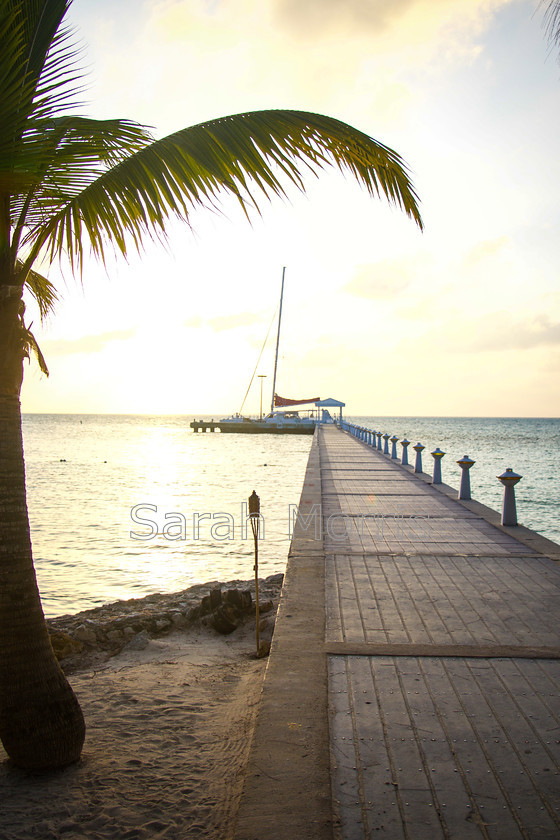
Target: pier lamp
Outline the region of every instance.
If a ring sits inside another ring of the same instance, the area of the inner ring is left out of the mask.
[[[521,480],[522,476],[514,472],[512,468],[508,468],[502,474],[497,477],[504,487],[504,494],[502,515],[501,524],[505,526],[517,526],[517,517],[514,486]]]

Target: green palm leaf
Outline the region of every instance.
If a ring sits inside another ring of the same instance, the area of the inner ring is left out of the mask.
[[[217,207],[225,194],[235,195],[247,216],[251,207],[260,212],[254,189],[263,197],[285,196],[289,183],[303,191],[305,187],[300,165],[313,173],[330,166],[354,177],[371,195],[384,198],[401,209],[422,228],[417,197],[402,161],[397,153],[363,133],[336,119],[306,112],[269,110],[235,115],[187,128],[147,145],[102,174],[81,190],[79,172],[76,181],[58,182],[58,197],[69,199],[45,224],[31,227],[27,242],[34,243],[33,258],[42,246],[48,249],[50,260],[66,250],[74,261],[82,263],[82,237],[86,233],[95,254],[102,259],[106,241],[111,240],[125,254],[129,238],[140,248],[143,236],[153,230],[164,237],[166,221],[172,214],[188,222],[194,207]]]
[[[59,299],[59,296],[53,283],[47,278],[43,276],[33,269],[29,269],[24,281],[25,285],[38,305],[41,321],[54,311],[55,306]],[[19,271],[23,271],[23,265],[19,259],[16,266]]]
[[[549,0],[544,17],[544,22],[546,33],[552,45],[560,46],[560,0]]]

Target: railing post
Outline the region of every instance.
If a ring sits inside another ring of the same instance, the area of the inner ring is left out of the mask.
[[[386,433],[382,435],[384,442],[383,454],[388,455],[389,455],[389,447],[388,443],[390,436]]]
[[[426,448],[418,442],[413,448],[416,452],[415,467],[415,473],[422,473],[423,469],[422,468],[422,451]]]
[[[462,473],[458,498],[461,500],[471,500],[470,476],[470,472],[469,472],[475,461],[469,458],[470,457],[466,455],[456,463],[461,467]]]
[[[398,436],[394,435],[391,438],[392,447],[391,450],[391,459],[398,459],[397,446],[398,439],[399,441]]]
[[[383,433],[379,432],[377,434],[377,449],[378,451],[382,451],[382,434]]]
[[[433,476],[432,483],[435,484],[442,484],[441,461],[443,457],[444,457],[445,453],[441,451],[439,447],[438,447],[431,453],[434,460]]]
[[[501,524],[507,526],[517,526],[517,520],[515,496],[515,485],[521,480],[522,476],[515,473],[512,468],[507,468],[503,474],[497,477],[504,486],[504,494],[502,515]]]
[[[408,448],[410,441],[405,438],[401,442],[402,449],[402,453],[401,464],[408,466]]]

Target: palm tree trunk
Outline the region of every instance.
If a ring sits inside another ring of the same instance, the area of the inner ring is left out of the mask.
[[[17,766],[32,770],[52,769],[66,765],[79,759],[85,735],[85,724],[79,704],[54,655],[45,623],[33,565],[26,495],[19,392],[23,361],[17,342],[18,322],[14,323],[12,307],[0,300],[0,737],[8,755]],[[7,347],[7,336],[12,338]]]

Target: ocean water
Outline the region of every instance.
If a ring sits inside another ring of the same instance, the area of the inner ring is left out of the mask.
[[[23,421],[29,511],[36,571],[47,617],[78,611],[120,599],[174,591],[208,580],[249,579],[253,574],[253,542],[243,506],[253,489],[260,495],[265,534],[260,544],[259,573],[263,576],[284,570],[289,546],[290,506],[298,504],[311,441],[309,436],[253,436],[192,433],[189,417],[25,415]],[[457,487],[461,476],[455,461],[467,453],[476,461],[471,471],[472,497],[499,511],[503,491],[495,476],[510,466],[524,477],[517,487],[518,521],[560,542],[560,420],[502,419],[347,417],[351,421],[425,444],[424,469],[431,472],[431,450],[438,446],[447,453],[442,463],[443,481]]]
[[[265,537],[260,542],[259,573],[262,577],[284,570],[289,546],[289,506],[299,501],[311,440],[309,436],[250,436],[193,433],[189,427],[190,417],[155,417],[51,415],[25,415],[23,425],[28,502],[35,567],[46,617],[75,612],[123,598],[140,597],[153,593],[178,591],[195,583],[213,580],[250,579],[253,575],[253,539],[243,506],[254,489],[260,495]]]

